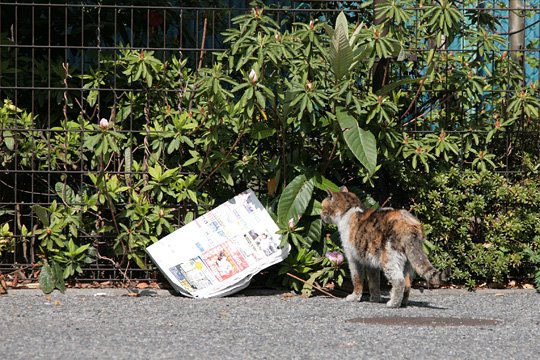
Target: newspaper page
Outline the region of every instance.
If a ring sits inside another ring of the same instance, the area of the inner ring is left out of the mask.
[[[249,285],[251,278],[262,270],[285,259],[288,255],[291,246],[279,248],[281,236],[275,233],[280,229],[257,198],[252,190],[248,189],[230,200],[168,235],[146,249],[147,252],[174,288],[181,294],[192,297],[203,298],[225,296],[241,290]]]

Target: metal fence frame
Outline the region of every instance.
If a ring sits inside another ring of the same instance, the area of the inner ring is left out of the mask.
[[[58,108],[62,101],[54,98],[62,97],[65,91],[80,91],[81,97],[85,89],[74,83],[67,84],[66,75],[63,82],[53,81],[53,65],[59,63],[76,65],[82,72],[86,71],[93,62],[99,67],[99,60],[103,53],[114,53],[127,45],[122,43],[127,35],[130,48],[160,51],[163,55],[180,52],[189,58],[192,63],[212,60],[212,54],[223,50],[219,33],[232,25],[231,19],[250,10],[247,1],[216,1],[214,6],[192,6],[154,5],[141,1],[131,5],[119,4],[115,1],[98,1],[72,3],[0,1],[0,77],[3,76],[2,52],[12,51],[14,55],[14,84],[0,87],[0,99],[10,95],[26,109],[47,120],[31,131],[51,134],[51,118],[67,110]],[[17,169],[17,160],[12,168],[2,169],[0,177],[1,185],[8,189],[9,195],[2,191],[0,198],[0,208],[7,208],[12,214],[0,214],[0,218],[10,216],[13,223],[20,221],[21,207],[28,207],[34,204],[49,205],[55,195],[51,190],[44,194],[37,193],[34,174],[40,172],[47,177],[49,182],[63,174],[80,176],[81,182],[86,170],[30,171]],[[303,20],[324,14],[330,17],[346,8],[353,15],[358,2],[333,2],[320,0],[303,2],[291,2],[289,7],[271,7],[266,10],[274,13],[275,17],[290,16]],[[97,262],[78,277],[79,281],[121,280],[126,279],[155,280],[160,274],[152,267],[148,270],[126,269],[124,274],[119,274],[119,270],[104,262]],[[34,276],[32,264],[17,262],[21,259],[17,252],[22,245],[17,243],[11,262],[0,258],[0,274],[19,270],[21,278]],[[64,28],[53,29],[52,17],[63,15]],[[131,29],[131,33],[118,36],[118,24],[123,21],[128,23],[122,29]],[[540,17],[540,10],[535,2],[528,10]],[[176,32],[163,31],[174,18]],[[532,24],[533,31],[540,39],[540,25]],[[540,62],[539,48],[526,50],[536,54]],[[32,69],[17,68],[22,63],[28,64]],[[503,8],[493,8],[488,11],[508,12]],[[31,24],[31,29],[22,29],[21,24]],[[47,75],[46,79],[40,78],[40,71]],[[21,84],[21,77],[31,80]],[[103,36],[105,31],[110,31],[107,39]],[[141,19],[145,19],[145,23],[136,23]],[[77,29],[73,23],[83,26]],[[52,33],[60,30],[60,35]],[[448,51],[461,51],[457,48]],[[16,233],[15,238],[22,237]],[[535,76],[540,77],[537,70]]]

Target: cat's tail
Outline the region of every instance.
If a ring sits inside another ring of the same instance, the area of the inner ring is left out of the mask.
[[[439,271],[433,267],[423,249],[423,239],[419,237],[415,237],[409,241],[408,241],[405,247],[405,251],[408,259],[411,264],[418,275],[422,276],[430,285],[441,285],[447,282],[452,274],[449,268],[443,271]]]

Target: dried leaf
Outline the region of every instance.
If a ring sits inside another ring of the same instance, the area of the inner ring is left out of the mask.
[[[5,280],[3,275],[0,274],[0,295],[8,293],[7,292],[7,284]]]
[[[141,282],[137,284],[136,287],[136,288],[141,289],[145,289],[149,287],[149,284],[145,282]]]
[[[281,297],[282,299],[286,299],[294,297],[298,296],[297,295],[291,292],[288,292],[281,295]]]

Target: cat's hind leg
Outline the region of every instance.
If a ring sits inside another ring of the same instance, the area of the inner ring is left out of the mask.
[[[363,290],[363,283],[365,272],[364,265],[357,261],[353,261],[349,260],[349,266],[351,274],[351,278],[353,283],[353,292],[344,299],[347,301],[361,301]]]
[[[410,291],[413,279],[414,279],[414,271],[409,261],[407,261],[405,265],[404,274],[404,289],[403,298],[401,304],[403,306],[407,306],[409,298]]]
[[[367,272],[369,288],[370,297],[370,301],[373,302],[380,302],[381,300],[380,289],[380,270],[377,268],[368,267]]]
[[[390,282],[392,287],[390,293],[390,300],[386,303],[387,307],[393,308],[397,308],[401,306],[404,293],[404,288],[405,282],[403,276],[390,279]]]
[[[405,287],[404,268],[406,260],[399,257],[391,257],[393,261],[389,261],[383,268],[384,273],[387,278],[390,282],[392,287],[390,293],[390,300],[386,303],[387,307],[396,308],[401,306],[404,294]]]

